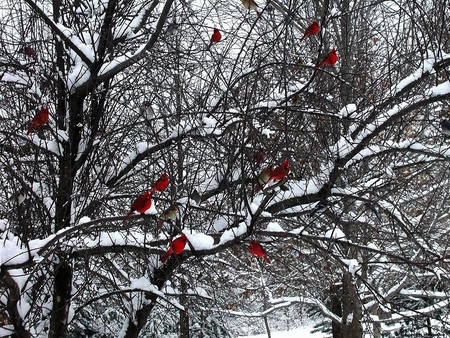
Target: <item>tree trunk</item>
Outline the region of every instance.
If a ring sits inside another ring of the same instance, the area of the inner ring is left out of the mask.
[[[67,261],[63,261],[56,269],[54,287],[53,300],[52,315],[50,323],[50,327],[49,338],[62,338],[67,337],[67,328],[71,294],[72,278],[72,270]]]
[[[187,286],[186,282],[182,279],[181,280],[181,290],[182,292],[180,298],[180,303],[185,309],[186,310],[181,310],[179,311],[180,315],[179,325],[180,329],[180,338],[189,338],[190,336],[189,315],[187,309],[187,296],[186,298],[187,290]]]
[[[362,338],[363,332],[361,323],[362,313],[362,307],[360,301],[358,297],[358,293],[357,288],[350,273],[347,272],[343,274],[342,303],[343,314],[342,315],[342,338]]]
[[[330,287],[330,291],[331,309],[332,313],[340,317],[342,317],[342,313],[341,302],[339,295],[340,291],[339,292],[340,285],[338,284],[331,284]],[[332,334],[333,338],[341,338],[342,336],[341,329],[341,325],[333,321],[332,324]]]

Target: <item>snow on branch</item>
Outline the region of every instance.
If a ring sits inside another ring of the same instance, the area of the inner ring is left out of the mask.
[[[203,310],[208,311],[213,311],[217,312],[224,313],[235,316],[253,318],[264,317],[273,312],[290,306],[297,303],[304,304],[312,305],[318,307],[323,314],[327,317],[336,322],[341,323],[341,318],[336,315],[329,310],[327,308],[324,304],[317,299],[310,298],[304,297],[283,297],[281,298],[273,299],[269,302],[273,305],[262,311],[249,312],[228,310],[223,309],[211,308],[209,309],[203,308]]]
[[[429,73],[431,74],[434,71],[433,66],[436,60],[433,56],[432,58],[428,58],[423,60],[423,61],[417,70],[413,73],[402,80],[396,85],[394,86],[393,91],[396,94],[405,90],[405,91],[410,89],[414,86],[414,82],[420,79],[424,74]]]
[[[373,321],[373,322],[382,323],[397,322],[402,319],[409,319],[417,317],[423,317],[424,315],[428,315],[434,312],[439,311],[448,307],[450,303],[450,299],[446,299],[426,307],[418,309],[403,311],[394,314],[389,318],[385,319],[381,319],[377,316],[371,316]]]
[[[429,88],[424,94],[416,95],[405,102],[401,102],[401,98],[404,94],[409,92],[412,88],[417,87],[428,78],[431,74],[450,66],[450,55],[446,55],[437,61],[433,59],[427,59],[426,63],[410,76],[399,82],[392,90],[394,94],[382,103],[376,106],[370,107],[371,112],[368,112],[366,120],[351,131],[351,138],[360,142],[370,140],[379,134],[383,129],[393,121],[414,110],[434,102],[441,101],[446,98],[450,97],[450,93],[449,86],[447,81],[442,84]],[[430,62],[434,60],[431,66],[432,70],[430,70]],[[368,134],[373,135],[367,139]],[[400,101],[400,104],[392,104]],[[380,111],[385,112],[380,115]]]
[[[149,147],[145,150],[140,147],[136,153],[131,155],[128,161],[121,171],[115,176],[109,179],[106,185],[109,187],[113,186],[121,179],[133,169],[138,163],[146,158],[152,154],[173,144],[174,142],[182,140],[198,128],[189,128],[183,133],[175,134],[163,141],[153,146]]]
[[[127,293],[133,293],[140,292],[152,294],[163,300],[174,307],[180,310],[185,311],[184,307],[176,301],[170,300],[160,291],[144,277],[137,279],[131,279],[131,283],[130,287],[125,287],[119,290],[112,291],[103,293],[101,295],[92,298],[87,302],[83,304],[75,310],[75,314],[76,314],[83,310],[85,307],[103,299],[105,299],[115,295]]]
[[[40,5],[31,0],[25,0],[28,4],[39,16],[54,32],[56,34],[77,54],[88,67],[92,66],[93,60],[81,50],[78,45],[73,42],[61,29],[61,25],[54,22],[50,17],[46,15],[44,11]]]
[[[146,55],[156,43],[164,25],[167,17],[169,13],[174,0],[167,0],[162,10],[156,25],[155,32],[151,36],[149,40],[144,44],[140,46],[134,54],[129,54],[118,57],[116,60],[113,60],[102,68],[99,73],[98,80],[99,83],[103,82],[111,78],[115,75],[144,58]]]

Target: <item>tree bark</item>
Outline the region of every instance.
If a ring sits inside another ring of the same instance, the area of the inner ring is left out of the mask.
[[[346,272],[343,274],[342,303],[342,329],[341,333],[343,338],[362,338],[363,332],[361,323],[362,313],[362,306],[358,297],[358,291],[356,286],[353,282],[353,277],[350,273]]]
[[[186,298],[187,290],[187,286],[186,282],[182,279],[181,280],[181,287],[182,293],[180,297],[180,303],[185,309],[186,310],[181,310],[179,311],[180,317],[179,323],[180,331],[180,338],[189,338],[190,336],[189,315],[187,309],[187,296]]]
[[[67,337],[68,331],[67,333],[68,317],[70,304],[72,280],[72,270],[67,261],[62,261],[56,268],[54,287],[53,300],[52,315],[50,323],[50,331],[48,337],[51,338],[63,338]]]
[[[330,287],[330,291],[331,309],[332,313],[336,314],[337,316],[342,317],[342,312],[341,301],[339,296],[340,292],[339,290],[341,285],[337,284],[331,284]],[[341,325],[333,321],[332,324],[332,334],[333,338],[341,338],[342,336],[341,329]]]

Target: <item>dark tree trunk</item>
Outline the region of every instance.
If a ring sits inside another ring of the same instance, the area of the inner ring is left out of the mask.
[[[69,264],[65,261],[64,261],[56,267],[53,298],[52,317],[50,323],[50,328],[49,337],[53,338],[62,338],[67,337],[67,328],[70,303],[72,280],[72,270]]]
[[[342,307],[343,311],[342,316],[342,338],[360,338],[363,336],[363,332],[361,323],[362,313],[362,307],[360,301],[358,297],[358,291],[356,285],[353,281],[353,277],[349,272],[343,274],[343,287],[342,291],[343,295],[342,300]]]
[[[187,287],[186,283],[182,278],[181,283],[181,287],[182,293],[180,297],[180,304],[186,309],[184,310],[180,310],[180,318],[179,322],[180,332],[180,338],[189,338],[190,336],[189,315],[187,309],[187,296],[186,298],[187,291]]]
[[[340,292],[340,285],[338,284],[331,284],[330,287],[330,291],[331,309],[332,313],[342,318],[342,314],[341,301],[339,296]],[[341,329],[341,325],[340,324],[333,321],[332,324],[332,332],[333,338],[341,338],[342,336]]]

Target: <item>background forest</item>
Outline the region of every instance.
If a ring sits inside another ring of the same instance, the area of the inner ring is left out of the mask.
[[[0,236],[0,334],[17,337],[232,337],[291,327],[311,317],[332,338],[381,337],[444,337],[449,335],[450,185],[450,104],[450,10],[448,0],[342,1],[259,0],[257,11],[237,0],[224,1],[152,0],[1,0],[0,35]],[[163,264],[160,258],[183,232],[188,241]],[[143,215],[133,201],[149,190],[152,203]],[[317,66],[334,47],[339,58],[335,64]],[[170,177],[167,189],[151,189],[164,172]],[[264,246],[267,260],[257,251],[249,252],[249,239]],[[315,19],[320,27],[317,33],[301,38]],[[221,33],[220,41],[209,44],[215,27]]]

